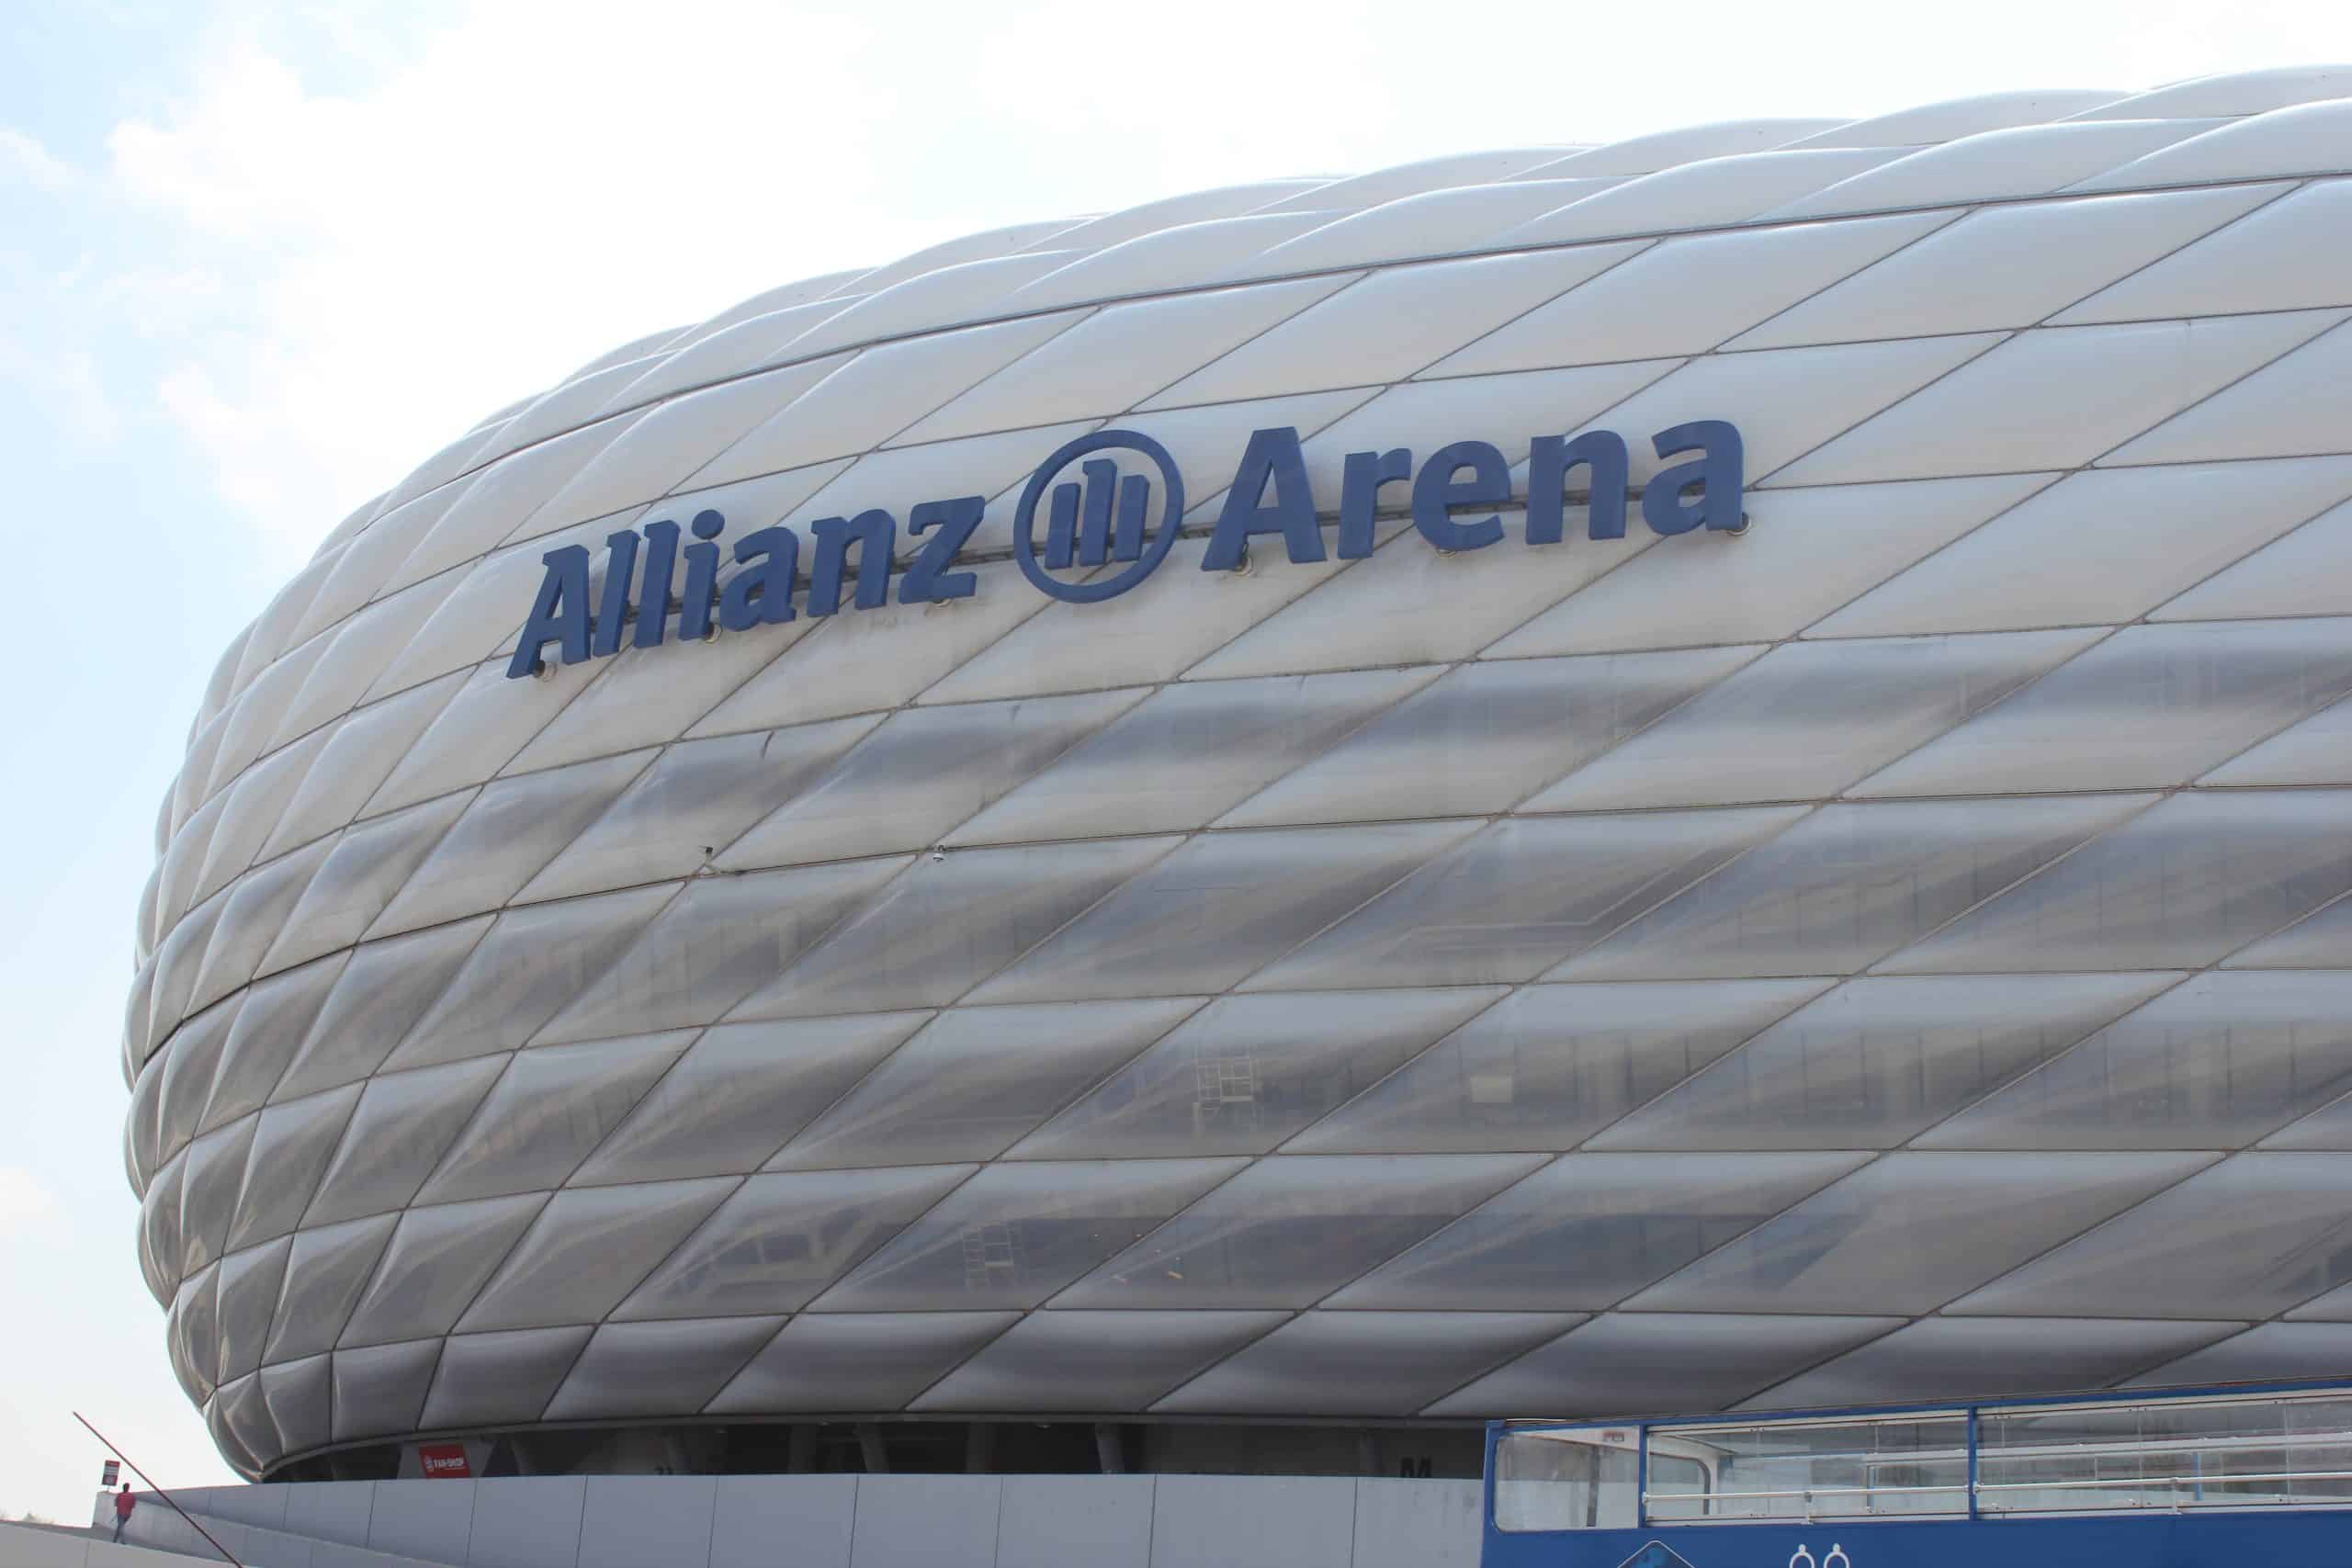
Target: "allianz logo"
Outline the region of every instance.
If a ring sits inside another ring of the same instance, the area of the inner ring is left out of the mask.
[[[716,509],[609,535],[601,587],[594,586],[592,552],[579,544],[552,549],[506,675],[517,679],[543,672],[548,644],[566,665],[639,649],[842,613],[845,587],[858,610],[886,605],[899,547],[899,517],[885,508],[810,522],[807,536],[777,524],[736,537],[728,552],[739,570],[718,584],[726,517]],[[1678,423],[1649,437],[1656,457],[1673,460],[1636,492],[1625,437],[1608,429],[1533,438],[1524,497],[1515,494],[1510,464],[1498,446],[1478,439],[1449,442],[1419,462],[1407,447],[1345,454],[1332,549],[1341,560],[1371,555],[1380,517],[1406,515],[1428,543],[1447,553],[1485,549],[1506,537],[1498,507],[1524,505],[1526,547],[1559,546],[1571,495],[1586,497],[1589,539],[1622,539],[1635,499],[1645,525],[1658,535],[1743,532],[1744,446],[1737,428],[1723,420]],[[1106,429],[1069,441],[1045,458],[1026,482],[1012,521],[1012,559],[1039,592],[1070,603],[1097,603],[1131,591],[1159,567],[1182,530],[1186,488],[1175,460],[1159,442],[1136,430]],[[1234,472],[1199,566],[1205,572],[1242,569],[1254,539],[1279,537],[1291,562],[1328,559],[1323,512],[1295,426],[1254,430]],[[898,604],[944,603],[975,594],[978,582],[964,554],[986,511],[985,497],[970,495],[915,503],[905,514],[911,558],[898,569]],[[1384,511],[1384,491],[1404,486],[1408,504]]]

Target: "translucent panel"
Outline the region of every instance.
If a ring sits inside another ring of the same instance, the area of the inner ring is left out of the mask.
[[[2311,1150],[2352,1152],[2352,1095],[2328,1102],[2261,1140],[2260,1147],[2275,1150]],[[2290,975],[2274,976],[2290,995],[2304,989],[2307,983],[2322,977]],[[2307,1020],[2297,1033],[2319,1034],[2328,1027],[2324,1020]]]
[[[281,741],[326,725],[349,714],[379,675],[403,650],[463,578],[453,572],[427,581],[424,574],[403,571],[397,575],[399,589],[361,611],[336,631],[287,711],[276,736]],[[322,733],[329,738],[337,732],[330,728]]]
[[[463,809],[469,796],[454,795],[366,824],[345,833],[324,861],[261,966],[265,972],[285,968],[309,958],[357,942]]]
[[[985,388],[1003,379],[1002,369],[1067,332],[1082,313],[1072,311],[915,337],[847,355],[820,382],[695,473],[696,483],[714,484],[865,451],[895,439],[922,439],[1044,423],[1064,416],[1046,412],[950,431],[924,416],[977,382]]]
[[[1657,542],[1639,528],[1616,540],[1577,539],[1565,547],[1525,548],[1523,512],[1500,512],[1505,534],[1490,547],[1453,554],[1434,549],[1416,532],[1405,530],[1279,612],[1266,616],[1189,671],[1200,680],[1314,671],[1451,662],[1474,657],[1496,640]],[[1724,541],[1693,537],[1678,543],[1701,549]],[[1272,573],[1295,570],[1279,562],[1264,570]]]
[[[675,740],[700,716],[795,652],[809,634],[829,625],[803,615],[788,625],[763,625],[740,635],[720,635],[708,643],[671,638],[653,649],[626,649],[614,658],[591,661],[600,677],[517,753],[505,771],[511,773],[566,766],[618,751]],[[662,508],[691,518],[698,508],[741,511],[727,491],[681,499]]]
[[[1916,1314],[1928,1311],[2180,1179],[2212,1159],[2208,1154],[2019,1154],[1895,1153],[1886,1156],[1633,1299],[1638,1310],[1875,1313]]]
[[[2352,973],[2235,973],[2197,976],[1924,1137],[1926,1147],[2085,1148],[2240,1147],[2352,1089]],[[2002,983],[2015,988],[2021,977],[2008,976]]]
[[[1221,991],[1468,834],[1476,823],[1444,822],[1289,832],[1218,833],[1195,838],[1115,892],[972,996],[982,1002]]]
[[[1377,1157],[1272,1157],[1259,1162],[1057,1297],[1057,1304],[1073,1307],[1305,1307],[1411,1246],[1543,1162],[1541,1156],[1429,1156]]]
[[[521,1053],[509,1060],[503,1077],[418,1195],[418,1202],[434,1203],[552,1189],[563,1183],[695,1037],[692,1031],[582,1045],[548,1047]]]
[[[2328,126],[2337,116],[2315,109],[2313,113],[2267,117],[2265,111],[2335,97],[2346,75],[2341,66],[2297,65],[2218,73],[2187,79],[2120,99],[2079,117],[2087,119],[2136,118],[2153,116],[2265,116],[2222,129],[2231,134],[2207,133],[2222,145],[2278,146],[2272,137],[2298,137],[2304,129]],[[2149,161],[2166,170],[2178,170],[2217,149],[2198,145],[2202,137],[2180,145],[2177,153],[2153,154]],[[2152,171],[2127,165],[2135,179]],[[2209,177],[2213,171],[2206,168],[2189,177]],[[2332,152],[2334,142],[2322,144]]]
[[[410,1210],[404,1214],[363,1296],[337,1341],[338,1347],[361,1346],[424,1334],[446,1335],[546,1201],[541,1194],[527,1195]]]
[[[420,1420],[425,1429],[526,1424],[537,1421],[594,1330],[582,1325],[520,1332],[460,1336],[447,1339]]]
[[[1952,1305],[1964,1314],[2112,1314],[2151,1316],[2267,1318],[2352,1280],[2352,1215],[2343,1203],[2344,1184],[2352,1178],[2352,1156],[2317,1153],[2252,1153],[2231,1157]],[[2109,1160],[2157,1157],[2111,1156],[2088,1156]]]
[[[2193,776],[2352,689],[2352,621],[2301,620],[2288,622],[2126,627],[1986,714],[1874,776],[1861,789],[1868,794],[1938,794],[1985,790],[2019,791],[2160,785]]]
[[[2352,966],[2352,903],[2339,899],[2273,936],[2243,950],[2228,961],[2230,966],[2257,969],[2310,967],[2335,968]]]
[[[1642,135],[1590,148],[1569,150],[1554,161],[1537,166],[1532,173],[1543,178],[1599,174],[1642,174],[1695,160],[1765,151],[1839,128],[1843,119],[1751,118],[1718,121]]]
[[[1781,647],[1678,709],[1636,738],[1527,802],[1529,811],[1724,804],[1777,799],[1814,799],[1834,795],[1882,764],[1953,728],[2086,646],[2097,634],[2075,631],[1800,644]]]
[[[1789,484],[1830,483],[2071,468],[2085,464],[2310,339],[2340,320],[2341,312],[2290,312],[2178,322],[2031,330],[2017,336],[1822,447],[1778,476]]]
[[[1752,524],[1731,571],[1724,556],[1709,548],[1647,549],[1489,648],[1488,657],[1595,652],[1717,641],[1773,640],[1792,635],[2049,482],[2048,474],[1754,491],[1742,503]],[[1901,516],[1902,527],[1881,525],[1888,516]]]
[[[1106,839],[1069,845],[956,851],[918,857],[899,877],[807,954],[740,1005],[738,1016],[810,1015],[949,1004],[1039,944],[1177,846],[1176,838]]]
[[[2273,1323],[2256,1326],[2130,1380],[2130,1386],[2191,1386],[2286,1380],[2306,1381],[2344,1365],[2352,1355],[2352,1325],[2335,1324]]]
[[[780,1173],[751,1177],[616,1313],[621,1320],[796,1311],[971,1174],[972,1166],[874,1170]]]
[[[1054,253],[1044,265],[1055,268],[1012,292],[1005,303],[1041,308],[1194,286],[1202,280],[1307,269],[1249,265],[1260,252],[1321,225],[1329,215],[1318,211],[1255,214],[1175,226],[1091,253]]]
[[[1671,1389],[1677,1408],[1698,1413],[1728,1407],[1768,1385],[1899,1326],[1901,1319],[1750,1314],[1610,1314],[1580,1327],[1427,1407],[1427,1416],[1498,1417],[1506,1410],[1544,1409],[1579,1416],[1650,1413],[1661,1404],[1660,1389]]]
[[[2081,1390],[2110,1384],[2229,1334],[2241,1325],[2084,1319],[1928,1319],[1909,1325],[1775,1386],[1746,1403],[1767,1409],[1966,1398],[1997,1398]]]
[[[185,1156],[163,1166],[141,1200],[140,1238],[142,1267],[153,1292],[166,1304],[181,1279],[179,1229],[181,1214],[180,1181],[186,1166]]]
[[[202,1404],[213,1392],[218,1358],[217,1322],[218,1265],[214,1266],[184,1280],[174,1302],[167,1321],[167,1352],[174,1371],[192,1404]]]
[[[676,885],[663,885],[599,897],[507,910],[497,920],[385,1066],[393,1070],[518,1048],[543,1027],[551,1014],[612,974],[615,961],[678,893]]]
[[[1524,180],[1510,184],[1467,186],[1420,192],[1344,215],[1322,214],[1327,221],[1293,240],[1268,249],[1252,268],[1270,274],[1362,265],[1408,255],[1427,255],[1475,249],[1510,228],[1614,182],[1600,177],[1583,181]]]
[[[523,526],[561,486],[629,427],[631,420],[613,419],[559,434],[485,466],[461,484],[451,486],[454,493],[439,521],[394,575],[393,581],[418,580],[420,575],[479,557]]]
[[[1517,990],[1389,1077],[1292,1141],[1293,1153],[1481,1152],[1568,1148],[1682,1080],[1821,991],[1826,980],[1765,980],[1646,985],[1532,986]]]
[[[364,1087],[355,1083],[333,1091],[266,1108],[258,1119],[245,1179],[225,1245],[234,1249],[290,1232],[318,1190]]]
[[[1502,820],[1478,834],[1250,979],[1250,988],[1322,988],[1352,985],[1523,982],[1600,941],[1634,915],[1789,825],[1802,814],[1796,807],[1770,809]]]
[[[707,1407],[713,1414],[766,1415],[783,1411],[888,1411],[899,1409],[1021,1318],[1016,1312],[930,1312],[919,1314],[850,1314],[802,1316],[793,1319]]]
[[[306,1225],[316,1226],[405,1206],[467,1122],[506,1064],[493,1057],[369,1079],[338,1151],[303,1218]]]
[[[991,1158],[1162,1035],[1200,1005],[1196,998],[1175,998],[956,1010],[937,1016],[775,1157],[774,1168],[797,1169]]]
[[[257,1118],[250,1117],[197,1140],[188,1149],[182,1181],[181,1272],[189,1272],[220,1257],[246,1170],[248,1153],[254,1140]]]
[[[219,1289],[219,1348],[220,1381],[226,1382],[244,1376],[260,1366],[264,1347],[279,1295],[291,1242],[282,1239],[232,1255],[222,1261]]]
[[[1148,580],[1132,591],[1092,604],[1055,604],[1051,613],[1030,615],[923,692],[924,702],[960,702],[1159,683],[1199,666],[1209,671],[1219,649],[1322,584],[1352,571],[1353,564],[1333,556],[1321,563],[1277,563],[1243,573],[1199,570],[1210,541],[1195,537],[1178,541]],[[982,575],[978,594],[996,592],[1025,596],[1035,592],[1023,582],[994,583]],[[1402,655],[1385,660],[1332,659],[1316,667],[1416,662]],[[1193,506],[1197,525],[1216,502],[1204,497]],[[1220,674],[1291,673],[1276,667],[1213,672]],[[1376,525],[1375,533],[1392,536],[1405,525],[1394,521]],[[1228,438],[1244,427],[1238,422],[1223,431]],[[1182,416],[1166,416],[1157,429]]]
[[[2338,504],[2151,613],[2155,621],[2218,619],[2290,615],[2340,615],[2352,611],[2352,504]]]
[[[673,1323],[608,1324],[600,1326],[541,1416],[548,1421],[691,1413],[699,1410],[745,1363],[781,1325],[781,1318],[768,1317]]]
[[[264,1105],[303,1042],[350,958],[339,954],[268,977],[248,989],[221,1052],[221,1068],[211,1083],[211,1101],[205,1109],[205,1124],[214,1127]]]
[[[467,1332],[601,1320],[737,1186],[726,1178],[707,1180],[567,1190],[554,1194],[459,1322]]]
[[[254,765],[239,778],[222,811],[208,852],[202,874],[195,885],[194,897],[201,901],[251,867],[264,840],[275,827],[289,796],[301,781],[324,737],[316,735],[304,739]]]
[[[1623,1149],[1892,1148],[2003,1087],[2182,977],[2176,972],[2139,975],[1989,976],[1856,979],[1814,1001],[1674,1090],[1600,1134],[1593,1146]],[[2017,1147],[2083,1146],[2070,1136],[2028,1138]],[[2153,1146],[2178,1146],[2178,1140],[2156,1138]],[[1947,1142],[1940,1129],[1928,1143]]]
[[[1454,669],[1225,815],[1221,826],[1250,826],[1501,811],[1649,724],[1663,713],[1736,670],[1758,650],[1751,648],[1728,648],[1625,657],[1480,662]]]
[[[894,709],[922,694],[1041,614],[1050,603],[1020,580],[1012,562],[975,565],[975,593],[946,604],[895,604],[814,620],[804,615],[793,624],[822,627],[822,634],[792,645],[787,658],[778,658],[693,727],[691,734],[707,735],[762,729],[844,715]],[[1177,570],[1173,561],[1153,581]]]
[[[333,1437],[337,1443],[377,1435],[404,1434],[415,1430],[423,1401],[442,1347],[436,1338],[351,1350],[338,1350],[332,1359]]]
[[[187,1014],[188,996],[226,899],[217,898],[181,919],[164,941],[153,962],[154,972],[143,1039],[134,1035],[133,1045],[141,1059],[163,1042]]]
[[[1275,394],[1399,381],[1427,368],[1461,345],[1499,328],[1640,249],[1636,243],[1485,256],[1384,268],[1216,359],[1140,406],[1170,408]]]
[[[2276,185],[2138,195],[1979,209],[1860,274],[1802,302],[1736,341],[1742,348],[2029,327],[2115,279],[2209,232],[2289,188]],[[2030,254],[2034,265],[2015,265],[2015,257]]]
[[[853,516],[872,506],[901,513],[914,496],[978,495],[987,502],[982,520],[967,541],[962,558],[973,561],[1011,547],[1011,519],[1023,483],[1043,455],[1098,427],[1099,422],[1089,420],[865,453],[782,517],[809,538],[808,525],[819,518]],[[893,548],[899,562],[910,562],[924,546],[921,537],[901,532]]]
[[[221,1387],[207,1413],[208,1423],[216,1444],[232,1467],[249,1476],[275,1453],[278,1438],[268,1418],[259,1380],[248,1374],[242,1382]]]
[[[375,1071],[447,984],[490,925],[487,914],[471,919],[367,944],[353,954],[286,1074],[270,1093],[270,1100],[290,1100],[321,1089],[334,1089]]]
[[[214,1008],[182,1025],[168,1041],[166,1049],[151,1060],[151,1069],[159,1080],[152,1147],[153,1160],[167,1159],[186,1146],[198,1130],[216,1073],[240,1009],[232,1003]]]
[[[329,1358],[322,1354],[307,1359],[263,1368],[259,1375],[266,1406],[279,1435],[284,1454],[295,1456],[329,1441]]]
[[[564,851],[646,764],[652,753],[640,752],[492,783],[480,793],[370,930],[381,936],[503,907],[548,863]]]
[[[2211,785],[2266,785],[2343,783],[2352,776],[2352,767],[2347,767],[2347,737],[2352,737],[2352,704],[2339,703],[2297,723],[2248,750],[2198,781]]]
[[[952,835],[956,842],[1001,842],[1199,828],[1274,779],[1317,757],[1349,730],[1426,684],[1435,671],[1423,670],[1194,682],[1163,689]]]
[[[1950,220],[1947,215],[1925,213],[1834,224],[1753,230],[1670,239],[1440,362],[1430,373],[1443,376],[1706,353],[1797,300],[1801,300]]]
[[[585,833],[580,833],[525,891],[526,898],[546,898],[601,891],[613,886],[681,877],[703,869],[751,826],[792,799],[874,725],[873,718],[858,718],[761,733],[673,744]]]
[[[1376,1084],[1438,1037],[1497,1000],[1499,990],[1455,987],[1433,991],[1390,990],[1223,998],[1212,1003],[1017,1146],[1015,1158],[1134,1158],[1159,1156],[1264,1153],[1310,1122]]]
[[[294,1236],[287,1266],[284,1291],[273,1319],[264,1360],[271,1364],[324,1351],[334,1343],[397,1223],[398,1215],[386,1214],[335,1226],[303,1231]]]
[[[715,863],[729,870],[895,852],[931,845],[1139,699],[1140,692],[1124,692],[905,709],[893,715],[820,780],[722,852]]]
[[[1816,636],[1873,636],[2128,622],[2352,493],[2352,459],[2314,458],[2278,462],[2102,470],[2072,474],[1819,623]]]
[[[322,840],[246,875],[229,893],[221,916],[191,990],[190,1004],[199,1008],[231,993],[251,978],[334,846],[332,840]]]
[[[816,1303],[819,1311],[928,1310],[948,1305],[1033,1307],[1107,1258],[1136,1242],[1247,1162],[1237,1159],[1128,1160],[989,1166],[899,1235]]]
[[[473,784],[497,773],[527,743],[596,684],[614,665],[603,660],[575,664],[550,661],[544,678],[527,682],[509,679],[493,649],[511,646],[521,630],[515,612],[530,604],[544,575],[543,549],[576,546],[595,550],[599,568],[592,570],[592,586],[601,575],[602,539],[613,530],[608,521],[555,536],[475,570],[418,637],[421,647],[463,638],[463,660],[474,667],[447,705],[410,748],[364,808],[368,816],[395,810]],[[611,752],[628,749],[626,742],[600,749]]]
[[[1971,913],[1890,965],[1908,970],[1957,971],[2202,965],[2290,922],[2352,887],[2352,791],[2174,795],[2128,824],[2109,831],[2056,866]]]
[[[1796,827],[1628,926],[1556,973],[1576,979],[1850,973],[1870,964],[2008,886],[2147,803],[2146,795],[1824,807]],[[2054,957],[2034,968],[2098,968],[2102,964]],[[2009,966],[1972,963],[1950,967],[1980,970]]]
[[[1330,1298],[1333,1307],[1545,1311],[1604,1308],[1690,1262],[1855,1168],[1866,1156],[1844,1152],[1699,1156],[1577,1154],[1555,1161]]]
[[[2335,394],[2352,367],[2352,335],[2332,331],[2302,348],[2261,367],[2102,460],[2116,465],[2295,457],[2316,452],[2342,451],[2346,445],[2341,428],[2312,405]],[[2343,320],[2345,311],[2313,312],[2331,321]]]
[[[526,531],[534,535],[600,516],[666,494],[712,457],[801,394],[810,383],[806,366],[738,378],[682,393],[648,410],[600,452],[573,470],[561,489],[530,517]]]
[[[143,1194],[146,1184],[165,1157],[158,1152],[156,1124],[158,1105],[164,1075],[174,1058],[169,1053],[151,1059],[138,1073],[126,1122],[127,1157],[136,1190]]]
[[[765,983],[908,863],[903,857],[806,869],[692,881],[597,981],[539,1032],[548,1042],[641,1033],[711,1021]]]
[[[454,697],[468,678],[460,671],[364,708],[334,727],[261,853],[269,857],[349,824],[406,750]]]
[[[1703,355],[1691,361],[1608,410],[1595,422],[1622,432],[1657,431],[1690,417],[1693,408],[1737,409],[1749,483],[1802,485],[1833,481],[1805,476],[1796,460],[1889,406],[1899,408],[1914,394],[1996,346],[2000,334],[1957,334],[1938,337]],[[1644,483],[1664,466],[1647,441],[1631,443],[1631,474]],[[2012,472],[2041,466],[2020,457],[2018,461],[1979,468],[1984,472]],[[1917,477],[1950,477],[1956,469],[1930,468]],[[1804,396],[1789,396],[1791,388],[1803,388]]]
[[[1116,412],[1132,407],[1205,362],[1238,345],[1353,280],[1353,274],[1159,298],[1113,306],[1095,312],[894,438],[897,446]],[[1071,317],[1048,318],[1057,329]]]
[[[1140,1411],[1172,1387],[1286,1320],[1280,1312],[1116,1311],[1032,1313],[914,1402],[910,1408],[923,1411]]]
[[[928,1017],[922,1012],[899,1012],[863,1017],[725,1025],[707,1031],[571,1179],[574,1186],[750,1172],[766,1162],[793,1134],[835,1100]]]
[[[809,328],[789,345],[789,353],[797,355],[868,341],[921,332],[989,316],[1010,313],[1011,299],[1024,284],[1065,264],[1067,255],[1049,251],[987,256],[919,271],[886,287],[875,283],[873,291]],[[1035,305],[1066,302],[1038,300]]]
[[[2326,265],[2323,236],[2338,231],[2352,216],[2352,182],[2331,180],[2311,184],[2204,239],[2112,284],[2054,319],[2059,323],[2154,319],[2222,312],[2352,304],[2352,294],[2341,271]]]
[[[1990,197],[2041,195],[2109,170],[2196,133],[2199,124],[2171,119],[2136,119],[2025,125],[1978,133],[1930,147],[1850,178],[1780,209],[1778,217],[1815,217],[1887,208],[1938,205]]]
[[[1250,1345],[1155,1404],[1157,1413],[1408,1416],[1498,1364],[1562,1333],[1579,1319],[1561,1314],[1448,1311],[1442,1313],[1309,1312]]]

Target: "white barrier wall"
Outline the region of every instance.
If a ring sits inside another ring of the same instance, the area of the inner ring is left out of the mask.
[[[1479,1482],[1170,1474],[1132,1476],[828,1475],[704,1477],[616,1476],[292,1483],[188,1490],[175,1495],[228,1546],[267,1568],[395,1568],[390,1559],[467,1568],[1474,1568],[1479,1552]],[[195,1538],[164,1505],[143,1498],[130,1537],[146,1544],[187,1551]]]

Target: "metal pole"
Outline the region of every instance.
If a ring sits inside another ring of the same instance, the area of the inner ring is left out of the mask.
[[[245,1568],[243,1564],[141,1470],[124,1453],[76,1411],[73,1416],[128,1467],[200,1535],[234,1568]]]

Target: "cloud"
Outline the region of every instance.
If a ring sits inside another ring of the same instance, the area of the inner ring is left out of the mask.
[[[15,1167],[0,1167],[0,1237],[31,1227],[53,1213],[54,1203],[50,1194],[28,1170]]]
[[[62,190],[76,182],[75,170],[53,155],[37,139],[15,130],[0,126],[0,171],[43,190]]]

